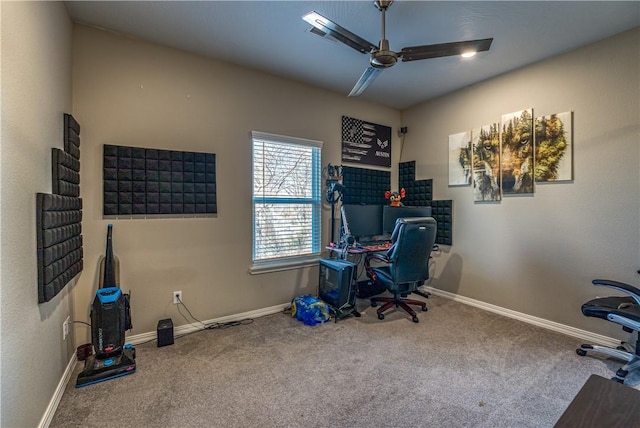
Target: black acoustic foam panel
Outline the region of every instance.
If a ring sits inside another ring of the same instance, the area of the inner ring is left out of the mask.
[[[36,208],[37,238],[38,284],[38,302],[43,303],[49,301],[76,275],[82,271],[83,265],[83,254],[81,228],[82,214],[82,202],[80,198],[41,193],[37,193]]]
[[[346,188],[343,194],[343,204],[352,204],[383,205],[389,203],[385,198],[385,192],[390,190],[390,172],[384,171],[361,168],[344,166],[342,170],[343,174],[343,184]]]
[[[80,126],[73,116],[65,113],[63,117],[63,134],[64,150],[52,148],[52,194],[37,193],[36,200],[37,253],[38,277],[38,302],[43,303],[49,301],[74,277],[83,270],[83,254],[81,228],[82,216],[82,202],[80,198]]]
[[[415,161],[404,162],[399,164],[399,184],[400,188],[405,188],[407,195],[402,201],[407,206],[432,206],[432,215],[437,222],[438,229],[436,239],[436,243],[444,245],[452,245],[452,221],[453,211],[452,207],[453,201],[449,200],[437,201],[432,201],[433,190],[432,179],[420,180],[415,180]]]
[[[151,149],[125,146],[104,145],[103,170],[104,200],[103,215],[194,214],[217,214],[216,175],[215,154]]]
[[[79,160],[66,152],[56,148],[52,148],[52,189],[54,194],[69,196],[79,197],[80,173],[79,174],[80,166]]]
[[[432,199],[432,179],[422,180],[415,180],[415,161],[411,161],[409,162],[404,162],[399,164],[399,187],[406,189],[406,197],[401,201],[408,206],[429,206]]]
[[[52,189],[53,193],[59,195],[79,197],[80,193],[80,136],[80,126],[73,116],[69,114],[64,114],[64,122],[63,126],[64,134],[64,151],[54,148],[52,150]]]
[[[437,230],[436,243],[444,245],[452,245],[452,210],[453,200],[440,200],[438,201],[431,201],[432,213],[432,217],[436,220],[438,228]]]
[[[80,148],[79,150],[80,142],[80,126],[73,116],[69,114],[64,114],[64,151],[79,160],[80,158]]]

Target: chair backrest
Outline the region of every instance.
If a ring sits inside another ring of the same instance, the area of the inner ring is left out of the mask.
[[[398,218],[392,237],[396,240],[386,255],[390,261],[390,273],[395,283],[402,283],[423,281],[429,278],[429,257],[435,242],[437,227],[435,219],[431,217]]]

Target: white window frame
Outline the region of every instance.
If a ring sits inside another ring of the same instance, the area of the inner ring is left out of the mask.
[[[320,257],[321,249],[321,223],[322,207],[321,184],[321,150],[324,142],[319,141],[267,133],[252,130],[251,134],[252,150],[252,174],[251,178],[252,194],[252,262],[250,273],[255,274],[294,269],[302,267],[316,265]],[[312,147],[311,168],[312,172],[310,197],[270,197],[263,194],[255,194],[255,186],[254,186],[256,169],[255,146],[262,142],[298,146]],[[310,253],[282,256],[277,256],[270,258],[256,258],[257,237],[256,204],[310,204],[312,215],[309,224],[311,231],[311,249]]]

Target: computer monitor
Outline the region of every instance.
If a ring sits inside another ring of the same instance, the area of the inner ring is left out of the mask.
[[[425,206],[420,207],[410,206],[402,206],[398,207],[388,206],[383,206],[383,219],[382,223],[383,233],[392,233],[395,227],[396,220],[399,218],[422,217],[431,217],[431,206]]]
[[[382,235],[382,213],[383,205],[369,205],[347,204],[343,204],[341,210],[343,225],[348,226],[349,234],[357,239]]]

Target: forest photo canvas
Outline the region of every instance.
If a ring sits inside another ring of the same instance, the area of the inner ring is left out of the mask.
[[[500,181],[500,150],[499,123],[497,123],[472,130],[472,145],[473,187],[474,201],[479,202],[493,202],[501,200]]]
[[[573,151],[572,132],[572,111],[554,114],[536,118],[535,123],[535,182],[568,181],[573,180],[572,151]]]
[[[534,157],[533,134],[533,123],[532,108],[504,115],[502,119],[501,140],[501,185],[503,194],[532,194],[534,190]]]
[[[449,186],[467,185],[471,185],[471,176],[472,160],[471,151],[471,132],[467,131],[449,136]]]

